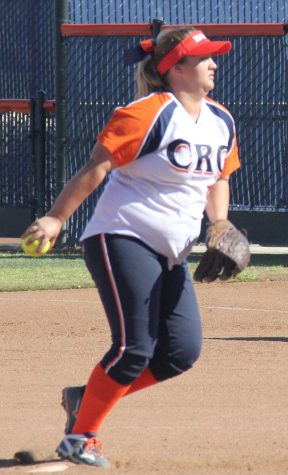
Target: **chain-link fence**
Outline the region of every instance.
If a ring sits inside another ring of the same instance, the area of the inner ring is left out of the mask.
[[[0,155],[1,159],[0,178],[0,206],[4,207],[31,208],[31,215],[37,216],[50,208],[56,197],[55,168],[55,132],[56,126],[54,101],[42,101],[45,97],[43,92],[39,91],[36,96],[28,100],[9,99],[5,100],[0,99]],[[39,104],[39,97],[42,102]]]
[[[54,2],[50,0],[0,0],[0,42],[1,46],[0,65],[0,98],[30,98],[38,90],[45,90],[48,99],[54,99],[55,93],[54,29]]]
[[[219,69],[217,75],[216,87],[211,96],[229,108],[235,118],[242,166],[232,177],[231,190],[231,208],[245,210],[280,210],[288,211],[286,130],[287,126],[287,108],[285,82],[278,79],[285,78],[285,37],[248,37],[229,38],[233,43],[233,53],[216,59]],[[122,60],[123,51],[139,41],[141,37],[72,37],[66,39],[67,88],[66,117],[67,156],[70,176],[87,160],[96,137],[115,107],[122,105],[132,100],[135,92],[135,67],[124,67]],[[72,218],[69,229],[69,240],[75,240],[90,215],[98,195],[96,194],[85,203]]]
[[[164,18],[167,24],[215,24],[224,23],[230,28],[232,23],[285,23],[288,11],[287,1],[281,0],[250,0],[243,2],[228,0],[221,2],[214,0],[161,0],[144,2],[136,0],[54,0],[0,0],[1,15],[0,22],[0,41],[2,46],[0,58],[0,98],[30,98],[35,96],[39,90],[45,90],[47,100],[56,98],[55,51],[55,6],[65,2],[68,8],[67,21],[71,23],[137,23],[150,23],[155,18]],[[242,167],[232,178],[232,191],[231,210],[263,210],[288,212],[287,131],[287,92],[285,86],[287,79],[287,36],[229,36],[224,27],[221,39],[228,38],[233,42],[233,53],[216,59],[219,67],[216,86],[212,97],[225,105],[231,110],[236,122]],[[64,144],[68,178],[74,174],[89,158],[96,136],[108,119],[114,108],[131,100],[135,93],[134,67],[124,67],[122,61],[123,51],[138,42],[142,38],[130,34],[126,36],[62,37],[65,51],[65,60],[56,66],[63,69],[65,80],[65,95],[58,103],[65,103],[64,136],[60,138]],[[31,144],[31,118],[29,114],[11,111],[0,114],[0,207],[15,207],[35,206],[35,161]],[[56,122],[54,113],[45,112],[45,209],[50,208],[59,189],[59,155],[56,142]],[[99,195],[101,189],[84,203],[70,220],[67,229],[67,239],[70,245],[76,243],[90,215]]]
[[[288,5],[286,0],[267,0],[263,1],[253,0],[163,0],[123,0],[70,0],[69,5],[69,18],[72,23],[151,23],[154,18],[164,18],[168,24],[218,23],[286,23],[288,14]]]
[[[48,99],[54,99],[55,95],[54,23],[54,2],[50,0],[35,1],[11,0],[0,0],[0,42],[1,46],[0,63],[0,99],[25,99],[29,100],[36,96],[38,90],[44,90]],[[35,207],[35,171],[31,135],[31,115],[29,110],[26,112],[9,110],[0,113],[0,207]],[[45,157],[47,193],[45,198],[47,206],[51,205],[52,200],[55,196],[54,160],[55,124],[54,114],[47,114],[46,121],[46,153]]]
[[[30,115],[21,113],[16,113],[11,111],[1,115],[0,134],[0,150],[1,156],[0,179],[0,200],[1,206],[17,206],[22,207],[29,199],[31,195],[32,185],[31,180],[32,180],[30,167],[31,145],[29,140],[30,128]],[[21,149],[21,157],[19,153]],[[19,132],[21,129],[21,135]]]
[[[284,209],[288,212],[288,197],[287,186],[288,182],[287,143],[287,109],[286,80],[287,76],[285,56],[286,41],[285,36],[279,37],[252,37],[232,38],[233,46],[233,54],[217,59],[219,66],[219,76],[212,97],[226,105],[234,115],[239,141],[239,148],[242,165],[241,169],[232,177],[231,184],[232,196],[231,205],[232,209],[263,210],[277,210]]]

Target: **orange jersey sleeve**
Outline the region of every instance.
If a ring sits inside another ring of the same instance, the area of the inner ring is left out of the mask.
[[[133,102],[127,106],[121,107],[116,109],[108,123],[100,133],[97,138],[109,151],[119,165],[122,165],[134,160],[138,155],[148,133],[162,108],[171,98],[165,93],[156,93]]]
[[[238,149],[236,136],[234,136],[233,143],[229,154],[227,155],[221,175],[222,178],[230,175],[239,168],[240,168],[241,164],[240,159],[238,153]]]
[[[228,176],[238,169],[241,165],[238,152],[237,137],[236,139],[235,125],[234,120],[230,113],[228,109],[221,104],[217,102],[209,97],[205,97],[206,101],[211,104],[215,106],[219,109],[224,112],[224,117],[222,114],[222,118],[225,118],[225,115],[230,118],[229,120],[231,124],[230,137],[231,135],[232,142],[225,161],[223,169],[220,176],[223,178]]]

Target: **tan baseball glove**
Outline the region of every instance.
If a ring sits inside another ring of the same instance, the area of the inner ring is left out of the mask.
[[[228,220],[217,220],[214,224],[210,224],[207,229],[205,242],[207,247],[207,251],[203,255],[199,264],[194,273],[194,280],[200,282],[212,282],[218,278],[221,280],[227,280],[241,272],[245,268],[247,267],[250,261],[250,254],[249,243],[244,233],[240,231]]]

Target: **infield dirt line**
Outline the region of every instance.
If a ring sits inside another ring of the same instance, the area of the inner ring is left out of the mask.
[[[205,306],[204,304],[203,308],[214,309],[218,309],[230,311],[250,311],[255,312],[253,311],[262,312],[272,312],[284,314],[288,314],[288,310],[277,310],[272,308],[272,309],[255,308],[245,307],[239,307],[234,306],[229,307],[225,306]]]
[[[288,314],[288,310],[282,310],[270,308],[256,308],[250,307],[228,306],[206,305],[202,305],[201,308],[212,309],[218,309],[226,311],[236,311],[259,312],[271,312],[283,314]],[[60,302],[88,304],[92,304],[92,305],[96,304],[98,305],[103,303],[99,300],[94,300],[70,299],[53,299],[44,299],[48,302]],[[0,301],[24,301],[31,302],[38,299],[34,299],[30,297],[28,298],[22,298],[0,297]]]
[[[101,304],[101,300],[92,300],[70,299],[52,299],[48,298],[50,299],[45,299],[46,302],[60,302],[88,304]],[[0,301],[21,301],[32,302],[36,300],[39,300],[39,298],[34,299],[30,297],[28,298],[16,298],[4,297],[0,297]],[[43,300],[42,296],[41,299]]]

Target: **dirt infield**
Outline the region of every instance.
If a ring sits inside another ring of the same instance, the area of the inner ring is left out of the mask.
[[[203,318],[204,340],[202,356],[193,369],[182,376],[125,398],[109,417],[101,434],[106,454],[111,460],[112,468],[104,473],[139,475],[190,475],[272,474],[283,475],[288,472],[288,282],[254,283],[197,284],[196,288]],[[60,403],[62,386],[85,383],[90,371],[109,344],[110,336],[96,289],[76,290],[0,293],[1,334],[0,341],[1,366],[0,403],[1,436],[0,441],[0,474],[44,473],[48,470],[66,473],[70,475],[92,473],[94,469],[101,474],[103,470],[67,464],[43,464],[20,466],[13,459],[13,454],[19,450],[34,449],[40,461],[51,454],[62,437],[65,418]]]

